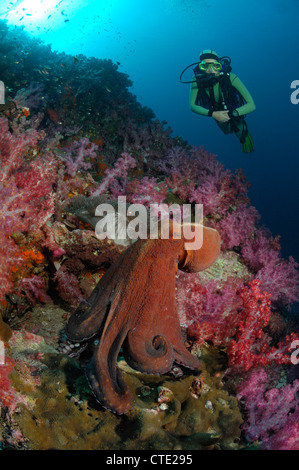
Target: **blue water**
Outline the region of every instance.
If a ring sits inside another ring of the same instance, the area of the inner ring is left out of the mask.
[[[263,223],[270,228],[274,236],[280,233],[283,256],[291,255],[299,262],[298,232],[299,228],[298,207],[298,194],[299,155],[298,148],[299,120],[299,106],[291,103],[291,82],[299,79],[298,51],[299,35],[298,29],[299,11],[299,0],[252,0],[248,1],[232,0],[227,1],[219,0],[52,0],[5,1],[1,0],[0,19],[7,19],[10,24],[24,25],[24,29],[32,35],[52,45],[52,49],[76,55],[83,54],[100,58],[109,58],[120,63],[119,70],[128,74],[134,84],[132,90],[142,104],[152,108],[158,119],[167,121],[174,134],[181,136],[193,145],[202,145],[209,151],[218,155],[228,169],[242,168],[251,184],[250,196],[252,203],[261,214]],[[212,119],[193,114],[188,108],[189,86],[179,83],[179,74],[189,64],[198,60],[200,50],[208,48],[216,50],[220,56],[229,55],[232,60],[233,71],[239,76],[253,96],[257,109],[247,117],[247,122],[255,143],[255,153],[247,155],[242,153],[239,143],[235,136],[222,134]]]

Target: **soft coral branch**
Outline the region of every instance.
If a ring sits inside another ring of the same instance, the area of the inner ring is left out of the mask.
[[[37,143],[45,134],[32,129],[22,133],[10,133],[8,126],[8,121],[4,118],[0,118],[0,162],[1,166],[0,183],[0,216],[1,232],[0,236],[1,246],[0,256],[1,260],[1,278],[0,299],[3,300],[4,296],[13,290],[13,274],[23,262],[20,250],[11,236],[17,232],[31,232],[41,227],[54,214],[54,195],[52,187],[56,179],[56,162],[51,153],[46,153],[42,158],[38,154]],[[26,162],[25,150],[29,148],[37,154],[33,160],[30,154],[31,162]]]
[[[261,281],[261,287],[271,293],[271,301],[277,303],[289,306],[294,302],[299,302],[299,280],[298,263],[291,257],[287,260],[281,258],[281,248],[279,242],[279,237],[273,238],[264,228],[260,228],[255,232],[254,237],[248,237],[243,243],[241,252],[244,262],[251,268],[254,273],[255,277]]]
[[[231,340],[228,347],[228,358],[230,367],[240,367],[247,371],[252,367],[261,366],[265,366],[272,363],[283,364],[291,364],[290,354],[292,351],[292,342],[299,337],[299,335],[292,333],[286,337],[284,342],[280,342],[277,347],[270,347],[264,335],[263,328],[267,326],[269,322],[271,314],[271,302],[270,300],[271,294],[259,291],[261,283],[257,278],[249,283],[249,285],[241,288],[239,295],[243,303],[243,307],[239,315],[239,320],[236,335],[236,339]]]
[[[6,181],[18,167],[22,165],[23,161],[22,156],[27,147],[35,148],[38,141],[45,137],[45,132],[43,131],[38,132],[34,129],[28,129],[26,132],[15,135],[9,131],[8,122],[6,118],[0,118],[0,160],[1,168],[0,181]]]
[[[111,192],[112,196],[116,198],[121,195],[125,195],[127,187],[127,177],[129,169],[136,167],[136,161],[129,153],[123,152],[120,157],[116,162],[113,168],[109,169],[105,171],[103,180],[92,194],[94,196],[101,195],[109,191]]]
[[[69,176],[74,177],[80,168],[81,169],[88,170],[93,166],[89,160],[96,157],[96,151],[99,146],[89,141],[89,138],[83,137],[79,141],[73,140],[70,146],[65,148],[66,154],[62,157],[65,161],[66,167],[66,172]]]
[[[299,450],[298,427],[298,422],[296,423],[296,418],[298,419],[299,408],[296,394],[299,389],[299,380],[295,380],[292,385],[288,384],[281,388],[277,388],[269,386],[269,379],[266,371],[262,369],[258,369],[253,371],[247,380],[239,385],[237,393],[238,398],[243,401],[247,414],[247,418],[243,426],[243,430],[250,441],[258,440],[262,440],[262,448],[266,449],[285,450]]]

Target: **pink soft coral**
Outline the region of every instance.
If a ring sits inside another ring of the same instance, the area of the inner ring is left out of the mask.
[[[13,287],[12,273],[23,261],[19,248],[13,240],[12,235],[17,232],[31,231],[40,228],[54,214],[54,197],[52,186],[56,179],[56,163],[54,157],[49,153],[40,158],[34,156],[37,152],[37,143],[45,134],[32,129],[22,133],[10,133],[8,126],[8,121],[0,117],[0,162],[1,166],[0,185],[0,199],[1,203],[0,216],[1,229],[0,238],[0,251],[1,273],[0,300],[4,299],[5,294],[10,293]],[[24,157],[26,151],[31,152],[30,157],[31,162],[26,162]]]
[[[274,388],[269,384],[268,375],[264,369],[259,369],[253,371],[249,378],[238,387],[237,396],[244,404],[247,414],[247,418],[243,428],[249,441],[253,441],[258,440],[262,441],[262,448],[266,449],[285,450],[299,450],[299,443],[298,422],[299,404],[296,395],[299,389],[299,380],[295,380],[293,384],[288,384],[281,388]]]
[[[120,157],[116,162],[113,168],[106,169],[105,171],[103,180],[93,192],[93,196],[97,196],[106,193],[110,192],[113,198],[117,199],[118,196],[125,195],[126,193],[128,181],[127,180],[128,171],[136,166],[136,161],[129,153],[123,152]]]
[[[252,237],[249,237],[243,241],[241,252],[245,262],[254,272],[256,278],[260,279],[262,288],[271,293],[271,298],[272,302],[278,302],[289,306],[294,302],[299,301],[299,278],[298,265],[292,257],[287,260],[282,259],[280,251],[279,237],[273,238],[266,229],[259,228]]]
[[[79,282],[77,278],[74,274],[70,273],[64,265],[61,265],[53,277],[53,281],[57,284],[57,289],[60,297],[68,303],[73,306],[78,304],[85,299],[84,298],[80,286]]]
[[[283,427],[279,429],[276,433],[271,435],[269,438],[264,440],[262,444],[262,449],[269,450],[299,450],[299,406],[298,404],[294,412],[288,414]]]
[[[222,239],[223,247],[227,249],[231,249],[240,245],[247,240],[251,238],[254,232],[255,226],[259,217],[258,211],[252,206],[248,206],[242,204],[233,211],[224,217],[219,223],[217,227]]]
[[[12,174],[23,162],[23,153],[28,148],[36,148],[37,142],[46,136],[45,135],[44,131],[38,132],[34,129],[30,129],[23,133],[16,135],[9,131],[8,120],[1,117],[0,120],[0,160],[1,168],[0,181],[6,181]]]
[[[31,305],[35,305],[39,302],[46,303],[51,302],[51,298],[45,293],[47,288],[45,280],[41,277],[35,275],[30,278],[22,278],[19,283],[17,291],[16,292],[20,297],[23,293]]]
[[[99,146],[89,141],[89,138],[83,137],[79,141],[73,140],[70,146],[65,148],[66,154],[62,157],[65,161],[66,167],[66,173],[73,178],[80,169],[89,170],[92,166],[89,160],[96,157],[96,152]]]
[[[166,198],[168,189],[165,183],[158,183],[156,178],[143,177],[140,181],[136,180],[132,180],[128,185],[128,202],[135,204],[142,204],[146,207],[148,207],[152,204],[162,204]]]
[[[230,207],[249,202],[247,195],[248,189],[248,185],[241,170],[237,170],[233,173],[224,169],[224,165],[217,160],[217,156],[208,152],[202,147],[194,147],[190,150],[180,147],[173,147],[168,153],[159,166],[165,176],[165,180],[172,192],[185,202],[193,202],[204,205],[204,216],[209,215],[217,219],[225,216]]]

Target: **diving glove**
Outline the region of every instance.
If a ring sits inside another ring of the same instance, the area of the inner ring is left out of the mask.
[[[242,136],[242,137],[240,140],[241,146],[244,153],[250,153],[254,151],[254,145],[252,137],[248,130],[247,130],[246,134]]]

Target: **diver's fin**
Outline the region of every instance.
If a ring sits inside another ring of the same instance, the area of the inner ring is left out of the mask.
[[[241,146],[244,153],[250,153],[254,151],[254,145],[252,137],[249,131],[247,129],[247,131],[242,137],[240,140]]]

